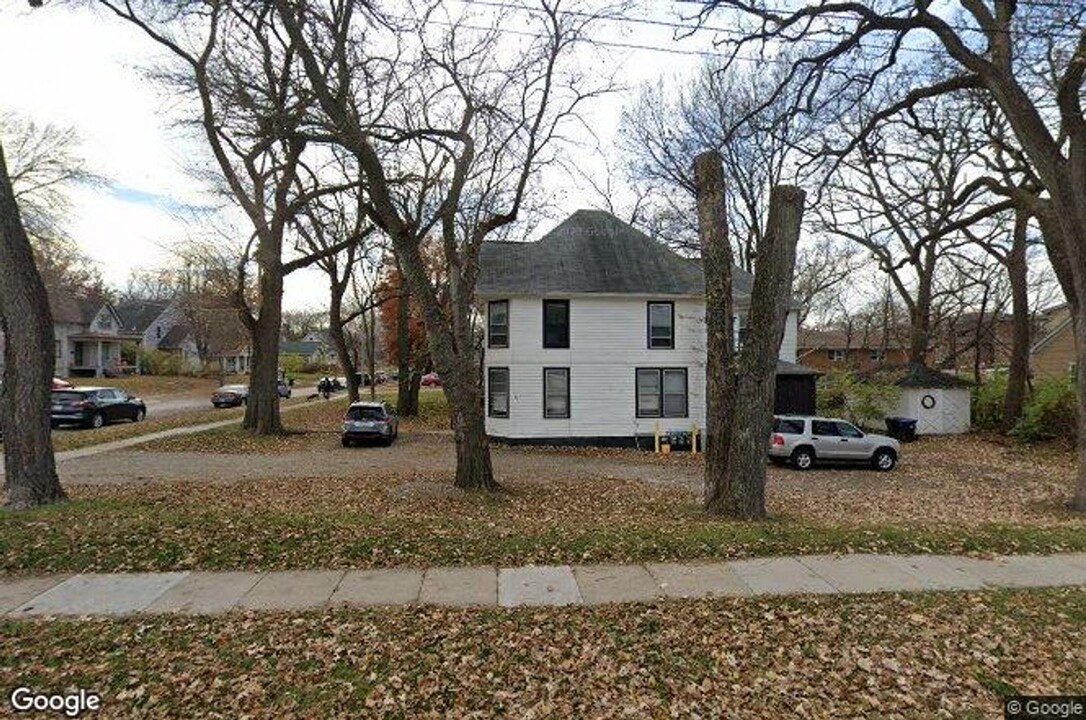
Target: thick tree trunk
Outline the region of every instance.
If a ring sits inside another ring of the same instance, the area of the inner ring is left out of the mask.
[[[0,393],[0,426],[4,432],[5,488],[8,506],[15,509],[25,509],[62,501],[66,498],[57,476],[51,440],[50,415],[51,382],[54,371],[54,348],[53,325],[46,289],[34,262],[31,247],[24,229],[8,175],[2,148],[0,148],[0,328],[5,336],[4,361],[4,386]]]
[[[256,435],[269,435],[282,433],[283,429],[280,414],[280,399],[278,393],[278,366],[279,344],[282,320],[282,304],[283,278],[281,262],[281,237],[277,243],[274,239],[262,241],[257,253],[258,261],[261,269],[259,282],[260,294],[259,315],[251,326],[253,354],[250,375],[249,392],[243,427]]]
[[[450,398],[450,405],[454,408],[453,425],[457,450],[456,487],[463,489],[492,491],[498,489],[498,485],[494,478],[489,447],[489,439],[486,432],[483,399],[481,389],[476,384],[451,390],[455,393],[464,393],[465,397]],[[446,395],[450,394],[449,386],[445,384]]]
[[[922,265],[918,267],[919,278],[916,301],[910,308],[910,341],[908,358],[909,362],[927,365],[930,340],[931,308],[936,255],[933,246],[929,245]]]
[[[1028,268],[1026,256],[1028,217],[1020,212],[1016,218],[1012,246],[1006,260],[1006,264],[1012,295],[1012,343],[1007,386],[1004,402],[1004,412],[1001,428],[1004,432],[1010,431],[1021,417],[1025,402],[1029,372],[1030,330],[1028,287]]]
[[[699,235],[705,282],[707,356],[706,363],[706,424],[704,502],[707,513],[724,514],[728,511],[729,481],[729,422],[733,412],[733,334],[732,255],[727,228],[725,189],[721,156],[712,150],[697,156],[694,163]]]
[[[400,416],[410,417],[418,414],[418,398],[417,391],[412,397],[411,388],[413,377],[411,369],[410,317],[409,298],[402,292],[397,301],[396,334],[398,391],[397,396],[397,406]]]
[[[333,279],[331,291],[331,302],[329,310],[329,332],[337,357],[340,366],[344,373],[350,402],[356,402],[360,399],[359,388],[356,376],[357,370],[348,346],[342,316],[342,301],[347,286],[345,282],[341,285]]]

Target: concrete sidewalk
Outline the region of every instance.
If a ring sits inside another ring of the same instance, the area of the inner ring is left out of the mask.
[[[48,615],[125,615],[135,613],[174,613],[211,616],[233,610],[300,610],[337,606],[398,606],[416,604],[507,607],[585,605],[713,596],[772,596],[805,593],[840,594],[904,591],[941,591],[1086,585],[1086,553],[1045,556],[1009,556],[986,560],[955,556],[844,555],[762,558],[721,563],[570,566],[533,566],[516,568],[458,567],[425,569],[313,570],[270,572],[179,572],[0,578],[0,613],[12,618]]]

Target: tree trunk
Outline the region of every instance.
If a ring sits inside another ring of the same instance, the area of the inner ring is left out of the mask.
[[[725,190],[721,156],[716,151],[710,151],[695,157],[694,166],[699,235],[705,283],[707,357],[706,362],[706,422],[704,502],[707,513],[724,514],[728,511],[729,479],[729,423],[733,410],[733,334],[732,253],[728,237]]]
[[[464,397],[449,398],[451,406],[459,409],[454,412],[453,425],[457,448],[456,487],[463,489],[493,491],[499,488],[494,478],[489,447],[489,439],[486,433],[484,407],[482,393],[477,383],[471,384],[464,383],[466,387],[453,390],[454,393],[464,393]],[[447,396],[451,393],[448,385],[444,385]]]
[[[260,296],[259,315],[251,325],[252,347],[249,392],[243,427],[256,435],[270,435],[282,433],[283,429],[280,414],[280,399],[278,393],[278,361],[282,316],[283,277],[281,263],[281,237],[277,243],[274,239],[262,240],[257,252],[258,263],[261,270],[259,281]]]
[[[928,352],[930,341],[931,309],[936,256],[933,245],[929,244],[925,252],[925,256],[922,266],[917,267],[919,277],[916,301],[910,308],[910,341],[908,358],[909,362],[926,365],[928,360]]]
[[[349,350],[342,317],[342,301],[347,285],[346,281],[342,284],[333,279],[329,312],[329,332],[340,366],[344,373],[350,402],[356,402],[360,399],[359,388],[356,376],[357,371],[351,354]]]
[[[409,298],[403,291],[403,280],[401,274],[400,285],[400,295],[397,299],[396,337],[398,380],[397,407],[399,415],[405,417],[417,416],[418,412],[418,395],[417,390],[412,396],[411,389],[414,378],[411,368],[410,313]]]
[[[1029,374],[1030,328],[1028,288],[1027,241],[1028,215],[1017,213],[1012,246],[1006,260],[1006,264],[1012,295],[1012,344],[1006,393],[1004,399],[1004,412],[1001,426],[1002,432],[1010,432],[1021,416],[1024,408]]]
[[[4,355],[5,365],[4,386],[0,393],[0,427],[4,431],[5,488],[8,506],[14,509],[24,509],[63,501],[66,496],[57,476],[51,440],[50,415],[51,383],[55,367],[55,352],[52,317],[45,286],[35,265],[29,240],[25,232],[8,175],[2,147],[0,147],[0,328],[5,336]]]

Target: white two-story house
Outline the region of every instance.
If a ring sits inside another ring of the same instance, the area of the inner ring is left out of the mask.
[[[704,318],[704,280],[699,262],[680,256],[607,212],[580,209],[535,243],[486,242],[482,247],[477,295],[485,327],[484,375],[488,432],[494,439],[511,443],[645,445],[655,432],[684,432],[705,427],[706,332]],[[778,412],[814,412],[814,372],[796,365],[797,313],[788,314],[778,368]],[[732,285],[741,326],[748,307],[753,277],[736,267]]]

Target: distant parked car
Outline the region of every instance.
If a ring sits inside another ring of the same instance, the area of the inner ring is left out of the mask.
[[[870,464],[878,471],[889,471],[895,467],[900,451],[899,441],[887,436],[864,432],[847,421],[834,418],[799,416],[779,416],[775,418],[769,446],[769,459],[777,464],[789,463],[798,470],[807,470],[817,462],[848,463],[861,463]]]
[[[386,446],[391,445],[398,435],[398,418],[389,403],[369,401],[371,402],[357,402],[350,405],[343,419],[341,442],[344,447],[352,446],[364,440],[377,440]]]
[[[387,374],[383,371],[376,371],[374,375],[375,383],[378,384],[382,384],[387,383],[389,379]]]
[[[247,385],[224,385],[217,389],[213,394],[211,398],[212,405],[217,408],[241,406],[247,404],[249,389]]]
[[[421,378],[421,385],[425,387],[438,387],[442,386],[442,382],[437,373],[428,373]]]
[[[277,384],[277,389],[278,395],[282,398],[290,398],[292,394],[292,389],[291,385],[287,382],[283,380],[279,380]]]
[[[52,391],[51,421],[54,426],[69,424],[78,424],[90,428],[99,428],[109,423],[124,420],[136,422],[142,421],[146,416],[146,405],[141,399],[129,395],[121,389],[97,387],[76,387],[69,389]]]

